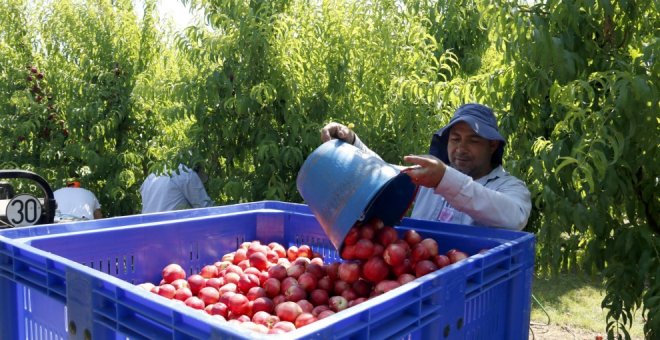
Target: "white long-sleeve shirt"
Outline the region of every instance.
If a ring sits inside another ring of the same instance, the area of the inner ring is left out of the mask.
[[[531,209],[531,194],[523,182],[505,171],[500,165],[487,175],[475,180],[451,167],[447,167],[444,176],[436,188],[420,187],[411,216],[412,218],[470,225],[490,226],[516,230],[522,230],[526,225]]]
[[[506,172],[501,165],[494,169],[487,175],[475,180],[453,168],[448,166],[443,178],[435,188],[420,187],[415,200],[411,216],[412,218],[468,225],[476,225],[521,230],[525,227],[531,211],[531,195],[524,182]],[[357,136],[354,145],[364,151],[374,154]]]
[[[158,176],[152,173],[146,179],[142,185],[140,190],[142,198],[142,213],[148,213],[177,210],[192,208],[208,207],[213,205],[214,203],[208,195],[200,178],[196,172],[183,165],[179,165],[179,174],[175,170],[170,174],[165,174]]]
[[[58,218],[67,219],[84,220],[90,220],[94,219],[94,211],[100,209],[101,206],[96,196],[90,191],[84,188],[64,187],[53,192],[57,205],[56,214]]]

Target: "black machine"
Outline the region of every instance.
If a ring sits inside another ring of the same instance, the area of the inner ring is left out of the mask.
[[[0,170],[0,228],[4,228],[23,227],[42,224],[49,224],[54,222],[56,207],[53,191],[50,186],[44,178],[33,172],[24,170]],[[30,193],[16,193],[13,184],[6,179],[17,180],[28,180],[34,182],[41,193],[34,194]]]

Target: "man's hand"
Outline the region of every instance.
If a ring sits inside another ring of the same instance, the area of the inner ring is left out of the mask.
[[[410,155],[408,156],[404,156],[404,161],[410,163],[416,164],[416,166],[411,166],[401,171],[409,175],[410,176],[414,184],[424,186],[424,187],[435,188],[440,182],[444,176],[446,165],[439,159],[430,155]]]
[[[356,138],[356,134],[349,128],[341,124],[335,122],[331,122],[322,128],[321,133],[321,139],[324,143],[332,139],[339,139],[344,141],[350,144],[354,144]]]

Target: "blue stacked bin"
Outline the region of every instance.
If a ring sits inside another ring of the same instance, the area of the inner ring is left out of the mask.
[[[198,272],[204,265],[213,263],[245,241],[278,242],[286,246],[308,244],[328,261],[340,261],[338,255],[317,221],[305,205],[272,201],[155,214],[128,216],[94,221],[52,225],[0,231],[0,333],[6,339],[141,339],[230,339],[279,338],[273,335],[261,335],[217,320],[201,312],[135,287],[139,282],[159,282],[162,268],[169,263],[179,263],[190,273]],[[424,237],[431,237],[437,240],[441,253],[455,247],[475,256],[449,266],[332,316],[286,334],[280,338],[367,339],[402,338],[427,339],[528,339],[535,238],[527,233],[408,219],[404,219],[396,228],[401,233],[414,228]]]

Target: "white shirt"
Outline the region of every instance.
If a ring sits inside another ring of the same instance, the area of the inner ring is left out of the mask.
[[[197,173],[180,163],[178,174],[175,170],[169,174],[165,174],[158,176],[154,174],[150,174],[143,183],[140,190],[142,198],[142,213],[148,213],[177,210],[212,206],[214,203],[208,195],[200,178]]]
[[[57,204],[56,215],[65,219],[73,219],[77,220],[82,219],[94,220],[94,211],[101,208],[99,201],[91,191],[83,188],[67,187],[54,191],[54,197]]]
[[[522,230],[526,225],[531,209],[531,195],[524,182],[509,174],[500,166],[491,171],[488,175],[475,180],[453,168],[447,167],[444,176],[436,188],[420,187],[415,202],[411,218],[429,220],[468,225],[476,225],[497,227],[516,230]]]
[[[487,175],[476,180],[447,165],[444,176],[436,188],[420,187],[414,202],[411,218],[467,225],[476,225],[521,230],[526,226],[531,210],[531,195],[524,182],[506,172],[501,165],[494,169]],[[377,155],[371,150],[357,136],[353,145],[366,152]]]

